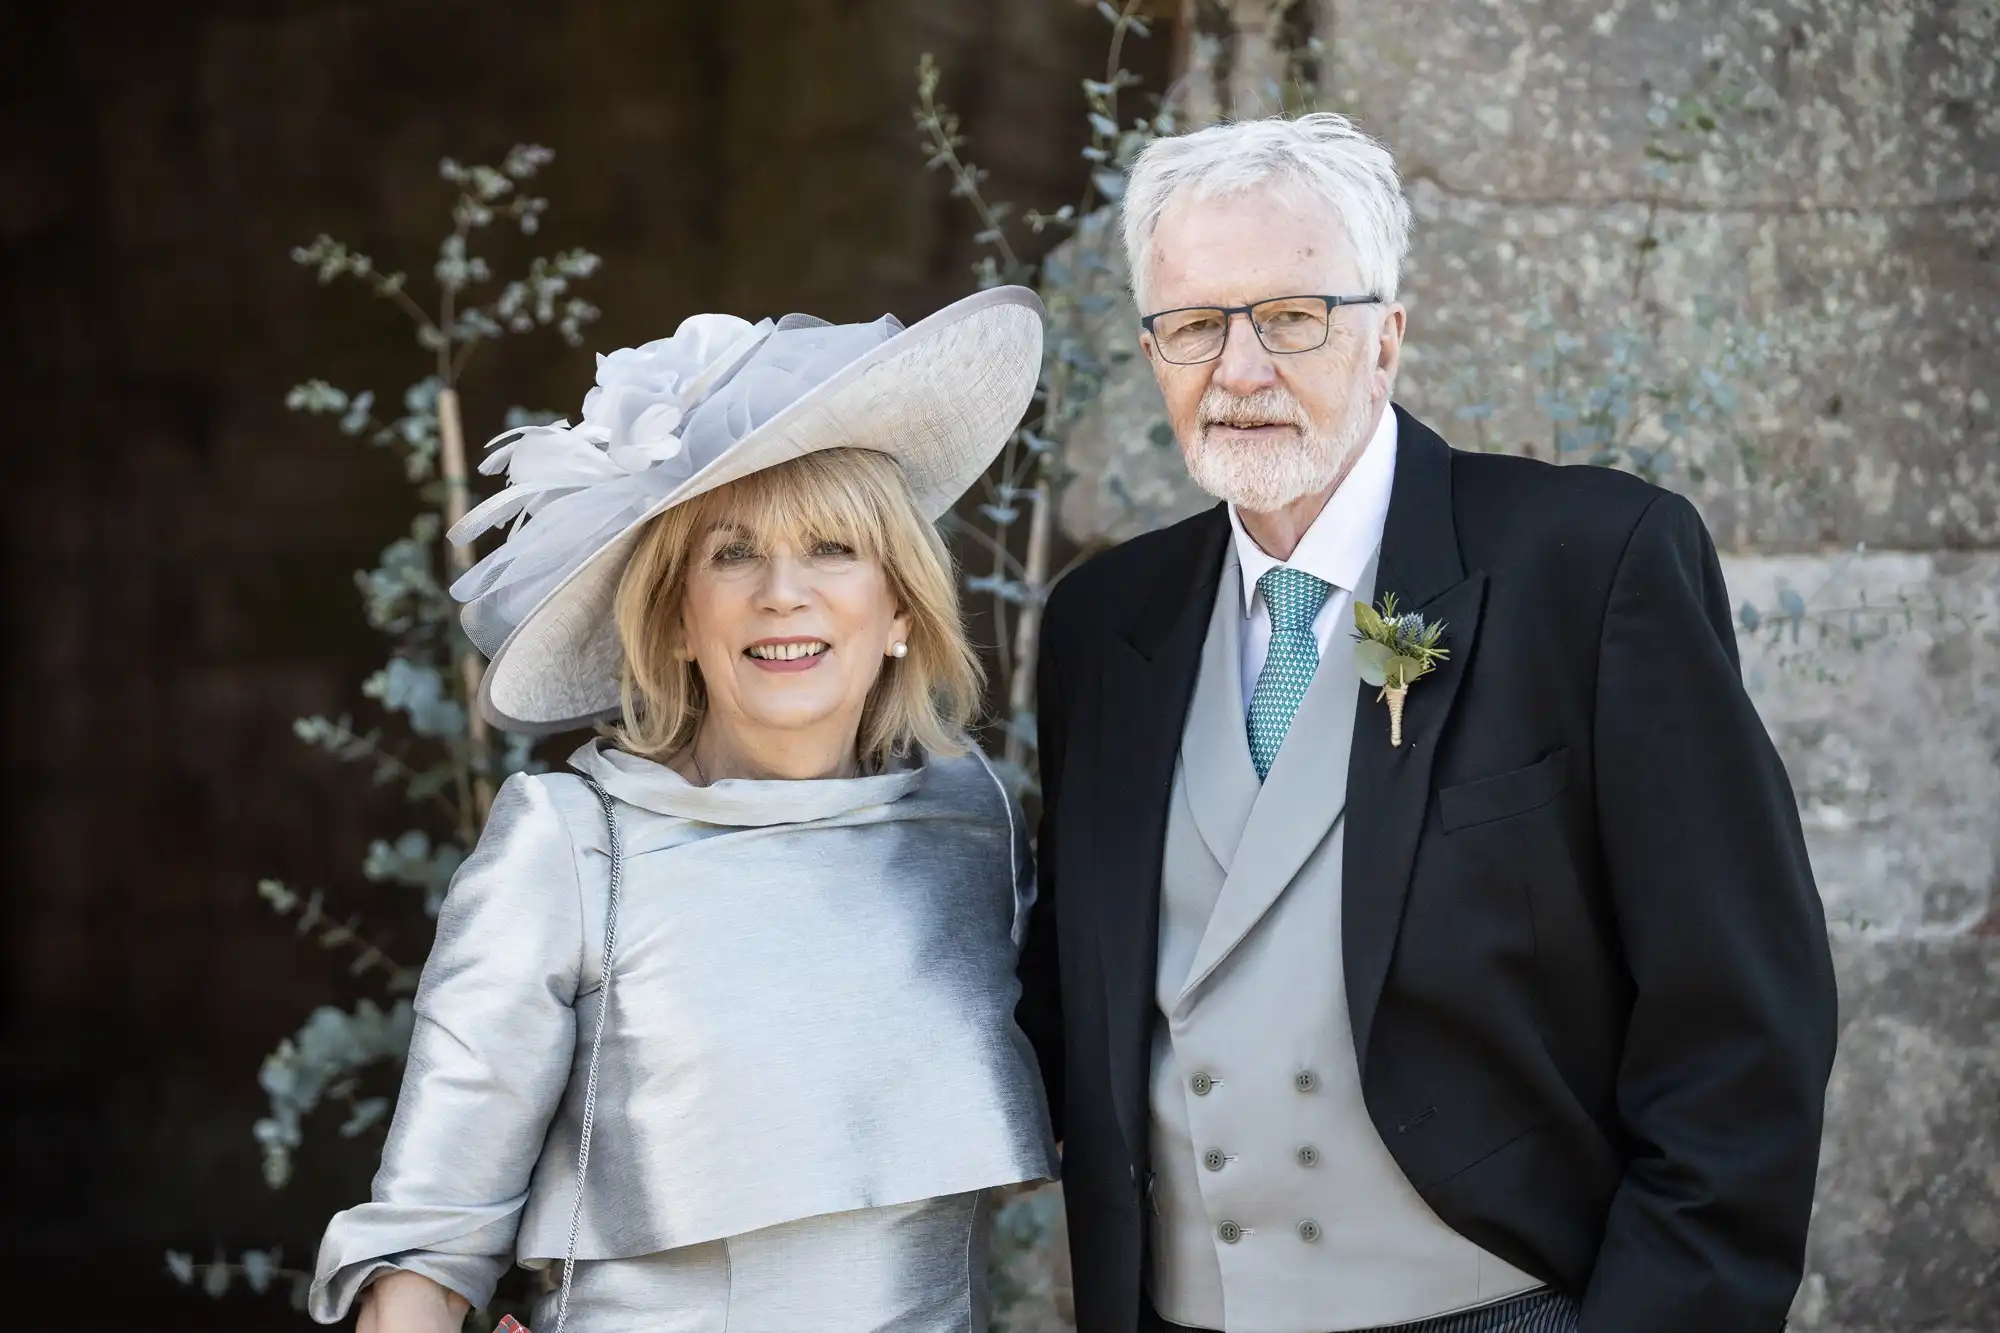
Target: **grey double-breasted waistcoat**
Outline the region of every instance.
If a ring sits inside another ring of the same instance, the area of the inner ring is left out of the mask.
[[[1020,814],[980,758],[935,759],[877,776],[828,781],[724,781],[697,789],[666,768],[593,742],[570,761],[615,795],[626,864],[577,1257],[585,1261],[651,1255],[822,1215],[908,1203],[1054,1175],[1054,1155],[1036,1062],[1014,1022],[1016,954],[1034,886]],[[513,777],[500,790],[485,834],[451,886],[416,1000],[416,1024],[404,1084],[370,1202],[336,1216],[322,1244],[311,1310],[318,1319],[337,1319],[369,1276],[396,1261],[481,1300],[513,1257],[531,1265],[562,1258],[568,1245],[590,1033],[596,1022],[609,873],[604,809],[576,774]]]
[[[1245,1333],[1306,1333],[1404,1323],[1484,1304],[1533,1288],[1538,1282],[1446,1227],[1403,1176],[1367,1114],[1349,1022],[1341,943],[1345,790],[1359,682],[1347,632],[1335,635],[1265,782],[1259,783],[1248,752],[1239,662],[1243,602],[1237,556],[1228,550],[1172,785],[1163,867],[1151,1093],[1152,1302],[1175,1323]],[[1356,595],[1371,599],[1375,570],[1371,560]]]

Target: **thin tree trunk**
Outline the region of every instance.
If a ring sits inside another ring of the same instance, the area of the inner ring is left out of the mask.
[[[1017,624],[1009,702],[1010,712],[1004,754],[1009,763],[1025,765],[1025,741],[1012,723],[1032,705],[1035,689],[1041,605],[1032,601],[1022,607]],[[1042,588],[1049,578],[1055,506],[1050,483],[1045,477],[1037,483],[1032,501],[1027,547],[1024,563],[1026,587]]]
[[[1229,81],[1230,101],[1233,115],[1243,118],[1280,114],[1285,108],[1284,93],[1293,73],[1293,58],[1283,39],[1286,14],[1298,0],[1235,0],[1230,6],[1236,29],[1236,48]]]
[[[477,818],[475,828],[482,827],[490,811],[494,792],[490,774],[491,739],[489,729],[476,704],[484,664],[479,654],[469,642],[463,645],[456,659],[467,709],[470,764],[470,787]],[[437,405],[441,445],[441,471],[446,486],[445,519],[448,529],[463,517],[468,508],[469,478],[459,398],[454,388],[440,389]],[[448,565],[454,579],[474,563],[471,546],[448,544]]]
[[[1243,119],[1279,114],[1288,106],[1287,92],[1311,94],[1313,90],[1291,88],[1304,65],[1311,63],[1297,46],[1293,12],[1300,5],[1320,6],[1321,0],[1184,0],[1179,24],[1184,58],[1175,98],[1183,123],[1195,129],[1229,118]],[[1306,18],[1318,19],[1317,9]]]

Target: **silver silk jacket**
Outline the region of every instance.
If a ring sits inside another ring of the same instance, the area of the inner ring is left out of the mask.
[[[1020,813],[979,757],[933,760],[878,776],[818,781],[724,781],[699,789],[664,767],[593,741],[569,761],[615,795],[626,862],[578,1258],[644,1255],[822,1214],[897,1204],[1055,1175],[1055,1157],[1036,1061],[1014,1021],[1016,959],[1035,885]],[[566,1253],[609,884],[608,842],[602,806],[577,775],[514,776],[500,789],[483,837],[452,883],[415,1001],[416,1021],[404,1081],[370,1202],[336,1215],[323,1238],[310,1305],[315,1319],[338,1320],[371,1276],[391,1265],[423,1272],[482,1304],[511,1259],[537,1267]]]

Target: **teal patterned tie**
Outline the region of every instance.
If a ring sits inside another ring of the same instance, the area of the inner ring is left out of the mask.
[[[1319,663],[1319,652],[1312,625],[1333,590],[1333,585],[1302,571],[1277,566],[1261,576],[1257,585],[1270,616],[1272,628],[1268,652],[1248,706],[1248,733],[1251,756],[1260,781],[1266,778]]]

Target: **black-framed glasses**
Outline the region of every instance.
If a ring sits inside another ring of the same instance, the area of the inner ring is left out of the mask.
[[[1272,298],[1248,305],[1231,307],[1205,306],[1178,308],[1143,316],[1140,322],[1165,360],[1176,365],[1200,364],[1218,358],[1223,351],[1234,315],[1245,314],[1262,346],[1272,354],[1294,354],[1316,350],[1326,343],[1332,311],[1340,306],[1382,303],[1379,296],[1296,295]]]

